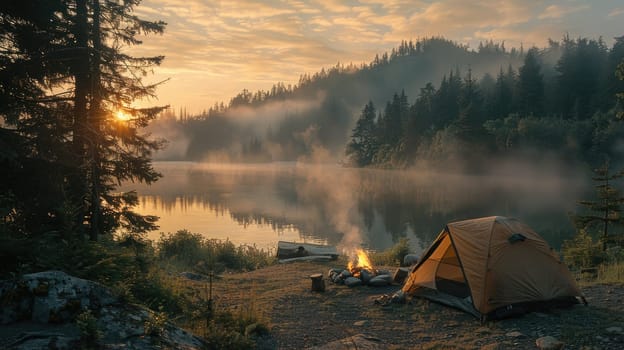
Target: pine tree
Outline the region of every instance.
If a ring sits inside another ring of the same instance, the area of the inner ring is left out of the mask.
[[[593,226],[598,228],[601,233],[601,238],[604,251],[608,243],[612,241],[621,242],[621,237],[614,238],[614,234],[609,231],[610,226],[624,224],[624,217],[622,217],[622,206],[624,203],[624,198],[619,190],[614,187],[614,181],[624,176],[624,171],[611,174],[608,161],[602,166],[594,170],[593,181],[597,183],[595,186],[596,190],[597,200],[593,201],[584,200],[577,202],[589,210],[589,214],[576,214],[572,217],[578,228],[586,229]]]
[[[527,53],[525,57],[524,64],[519,71],[518,83],[519,85],[519,102],[520,112],[526,115],[541,115],[544,109],[544,86],[543,77],[538,59],[538,50],[535,48],[531,48]]]
[[[346,148],[346,154],[352,163],[359,166],[365,166],[371,164],[378,149],[377,133],[375,121],[376,117],[376,111],[373,102],[371,100],[364,108],[352,132],[351,139]]]
[[[141,79],[153,65],[162,62],[162,57],[131,57],[121,51],[124,46],[141,44],[136,35],[162,32],[165,23],[142,21],[131,12],[140,1],[60,0],[22,2],[14,0],[8,0],[0,10],[0,38],[3,43],[0,58],[2,80],[0,88],[0,113],[17,140],[10,145],[21,155],[5,173],[16,178],[22,173],[25,164],[38,164],[28,172],[34,183],[52,183],[56,189],[56,206],[43,194],[35,194],[31,204],[26,190],[12,203],[17,208],[33,208],[33,203],[46,204],[41,210],[30,210],[40,217],[58,219],[61,206],[71,208],[71,227],[76,232],[88,232],[92,240],[100,234],[112,232],[121,226],[130,232],[141,232],[154,227],[154,217],[141,217],[130,210],[137,200],[136,193],[117,193],[117,186],[124,181],[154,182],[159,176],[152,167],[149,155],[161,144],[138,132],[164,108],[133,108],[129,105],[136,99],[153,95],[155,85],[144,85]],[[119,110],[132,117],[127,121],[120,121],[114,117]]]

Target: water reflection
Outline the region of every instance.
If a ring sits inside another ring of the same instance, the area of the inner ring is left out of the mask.
[[[125,187],[137,189],[142,196],[139,211],[160,216],[161,231],[171,232],[184,228],[215,238],[228,238],[236,243],[254,243],[264,247],[273,247],[277,240],[293,240],[343,245],[364,244],[373,249],[386,249],[403,237],[408,237],[416,250],[425,248],[448,221],[492,215],[512,216],[523,220],[543,235],[554,247],[573,234],[567,214],[585,190],[581,179],[560,176],[557,172],[528,170],[508,172],[495,172],[488,175],[466,175],[421,171],[398,171],[344,168],[330,165],[317,166],[294,163],[282,163],[266,165],[219,165],[173,162],[156,163],[157,169],[163,173],[164,178],[150,187],[131,185]]]

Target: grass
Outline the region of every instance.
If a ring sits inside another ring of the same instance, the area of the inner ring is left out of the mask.
[[[624,262],[616,262],[602,265],[598,267],[598,275],[595,282],[604,283],[620,283],[624,281]]]

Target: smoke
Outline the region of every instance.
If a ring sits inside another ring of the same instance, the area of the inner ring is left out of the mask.
[[[356,249],[361,247],[365,243],[362,232],[364,228],[364,221],[358,209],[358,185],[359,181],[358,170],[354,169],[339,168],[335,166],[315,164],[311,165],[305,165],[298,162],[297,167],[301,169],[305,175],[305,181],[303,186],[297,188],[298,196],[312,198],[317,197],[323,205],[321,209],[329,221],[330,226],[343,237],[337,247],[350,257],[356,256]]]

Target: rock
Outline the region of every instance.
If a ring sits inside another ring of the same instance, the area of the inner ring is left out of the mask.
[[[406,266],[410,266],[414,265],[418,263],[419,259],[418,255],[414,254],[406,254],[404,257],[403,261],[403,265]]]
[[[606,328],[606,332],[610,333],[614,333],[621,334],[623,330],[622,327],[614,326]]]
[[[368,284],[371,279],[373,278],[373,274],[369,271],[365,269],[362,269],[360,272],[360,279],[361,279],[363,284]]]
[[[369,321],[363,320],[359,320],[361,321],[357,321],[352,325],[359,327],[365,326],[368,322]]]
[[[342,269],[331,268],[328,270],[327,277],[328,279],[332,281],[334,280],[334,278],[342,272]]]
[[[383,276],[377,276],[371,279],[368,284],[371,286],[385,286],[390,284],[389,278],[391,281],[391,276],[385,275],[381,275]]]
[[[403,291],[401,290],[399,290],[392,295],[391,300],[392,303],[405,303],[406,301],[406,297]]]
[[[0,324],[8,324],[23,320],[30,320],[42,323],[54,322],[59,323],[70,321],[81,309],[106,306],[116,302],[117,298],[107,289],[97,283],[90,281],[70,276],[60,271],[47,271],[25,275],[18,281],[0,281],[0,297],[11,295],[10,301],[3,304],[0,313]]]
[[[535,343],[536,343],[537,348],[543,350],[555,350],[562,349],[564,345],[564,343],[551,336],[543,336],[545,337],[538,338]]]
[[[377,270],[376,272],[376,276],[385,275],[392,275],[392,273],[388,270]]]
[[[513,331],[505,334],[507,337],[518,338],[522,338],[527,337],[524,334],[518,331]]]
[[[353,277],[348,277],[344,280],[344,284],[349,287],[353,287],[358,286],[362,284],[362,282],[359,278]]]
[[[26,321],[34,330],[24,334],[17,334],[17,339],[12,343],[11,349],[74,349],[80,347],[80,334],[76,325],[77,315],[91,317],[99,334],[98,347],[109,349],[152,349],[169,348],[193,350],[206,348],[207,343],[166,321],[159,321],[159,334],[145,334],[145,325],[150,322],[154,323],[155,317],[154,313],[137,305],[123,303],[107,288],[95,282],[74,277],[60,271],[47,271],[23,276],[17,280],[0,281],[0,299],[2,303],[0,310],[0,323],[6,327],[11,327],[13,323],[22,324]],[[53,328],[58,331],[49,331]]]
[[[352,273],[351,272],[347,270],[343,270],[340,274],[340,276],[344,279],[345,279],[352,276]]]
[[[186,271],[180,273],[180,276],[190,280],[197,281],[207,280],[207,277],[203,275],[191,272]]]

